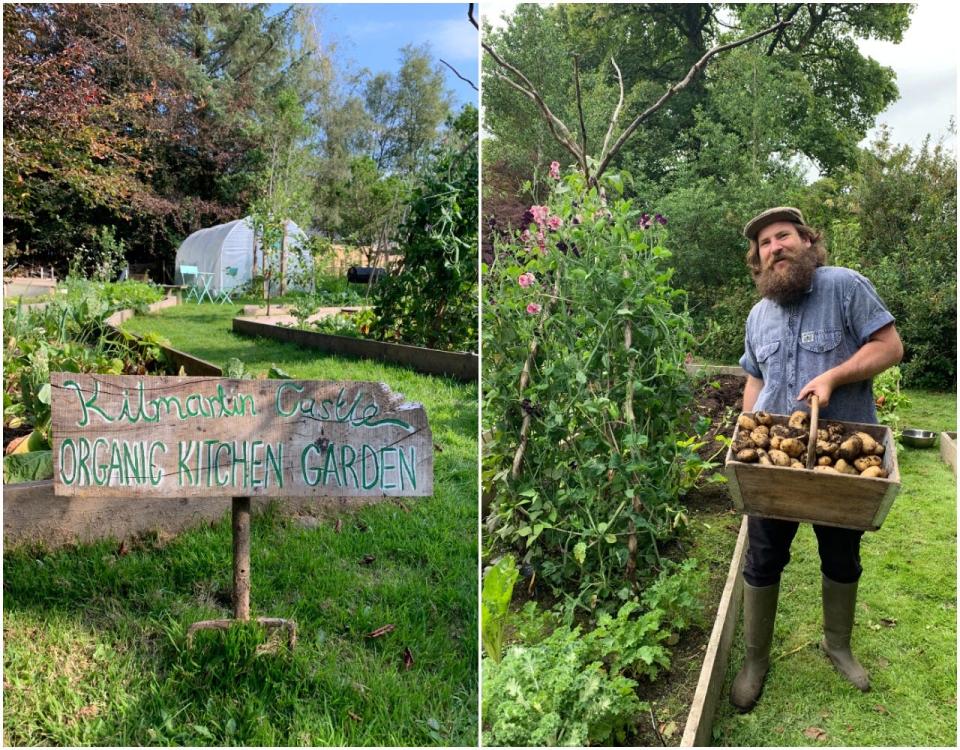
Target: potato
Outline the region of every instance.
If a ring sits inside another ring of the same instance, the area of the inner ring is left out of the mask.
[[[831,466],[833,462],[832,456],[826,455],[822,455],[817,460],[817,465],[822,466]]]
[[[770,442],[769,447],[773,450],[780,450],[781,441],[784,439],[778,435],[772,435],[770,438]]]
[[[791,414],[788,421],[789,426],[794,428],[801,429],[809,428],[809,415],[805,412],[797,410]]]
[[[806,469],[805,465],[796,459],[791,459],[790,468],[797,469]]]
[[[845,459],[841,458],[836,463],[833,468],[839,473],[851,475],[858,475],[860,474],[855,467],[848,463]]]
[[[876,455],[882,454],[883,450],[882,444],[877,441],[869,434],[861,431],[859,431],[854,434],[861,439],[863,454]]]
[[[879,466],[871,466],[863,471],[860,476],[871,478],[885,478],[889,475],[887,471]]]
[[[759,427],[750,433],[750,438],[758,448],[767,448],[770,443],[769,432]]]
[[[786,437],[792,437],[792,431],[788,426],[781,424],[777,424],[770,427],[770,433],[771,437],[775,436],[783,438]]]
[[[760,464],[765,465],[773,465],[768,453],[764,450],[758,447],[757,452]]]
[[[785,467],[790,465],[791,461],[791,457],[781,450],[771,449],[768,453],[770,459],[773,465]]]
[[[742,430],[751,431],[755,429],[758,426],[752,416],[746,413],[742,413],[737,420],[737,424]]]
[[[856,435],[852,435],[842,442],[840,446],[839,453],[848,463],[852,463],[855,459],[861,455],[863,447],[862,441]]]
[[[753,449],[757,447],[749,437],[741,437],[733,443],[732,448],[734,453],[737,453],[743,450],[749,449]]]
[[[817,441],[829,442],[829,433],[827,430],[820,428],[817,432]]]
[[[838,473],[834,467],[828,466],[818,465],[813,468],[814,471],[829,473]]]
[[[882,466],[882,461],[879,456],[873,455],[864,455],[854,461],[854,467],[862,474],[867,469],[871,467],[877,467]]]
[[[831,440],[835,440],[844,434],[844,429],[841,425],[834,423],[829,423],[825,426],[830,436]]]
[[[837,443],[818,440],[816,444],[816,452],[818,456],[828,456],[832,458],[835,458],[839,450],[839,446]]]
[[[759,425],[764,426],[771,426],[773,423],[773,417],[769,414],[763,411],[757,411],[754,416],[755,420]]]
[[[801,441],[796,438],[789,438],[781,440],[780,449],[791,457],[794,458],[798,458],[804,453],[806,449]]]

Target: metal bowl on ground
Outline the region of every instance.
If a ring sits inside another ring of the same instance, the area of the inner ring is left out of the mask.
[[[912,447],[921,448],[933,447],[936,437],[936,432],[920,429],[912,428],[902,429],[901,440],[905,445]]]

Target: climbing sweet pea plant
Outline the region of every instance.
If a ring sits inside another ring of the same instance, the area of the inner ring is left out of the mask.
[[[665,217],[646,213],[622,196],[625,174],[607,174],[598,187],[589,187],[580,173],[563,176],[551,169],[555,183],[547,204],[530,207],[529,225],[499,246],[492,266],[484,269],[484,309],[483,336],[485,457],[483,471],[485,490],[493,499],[487,521],[488,539],[516,550],[522,560],[572,604],[591,610],[635,597],[659,561],[658,547],[686,521],[678,497],[698,460],[685,433],[685,408],[692,397],[682,361],[691,341],[683,291],[672,288]]]

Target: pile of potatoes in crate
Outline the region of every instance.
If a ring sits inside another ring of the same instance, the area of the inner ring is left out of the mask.
[[[809,413],[796,410],[789,418],[787,424],[775,423],[775,417],[760,410],[754,413],[742,413],[738,419],[738,433],[732,447],[735,460],[746,463],[756,463],[804,470],[810,436]],[[851,431],[836,423],[823,423],[817,431],[815,471],[881,478],[888,477],[888,472],[882,467],[884,446],[867,433],[860,431]]]

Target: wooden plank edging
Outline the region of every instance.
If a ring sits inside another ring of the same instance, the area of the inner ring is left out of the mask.
[[[182,368],[186,376],[222,376],[222,369],[215,364],[169,346],[156,344],[173,364],[177,369]],[[138,345],[144,346],[138,336],[121,332],[118,326],[136,315],[135,310],[125,309],[116,312],[106,320],[107,325],[113,330],[114,335],[118,338],[132,337]],[[149,312],[154,312],[180,304],[179,297],[169,294],[166,298],[148,306]]]
[[[957,476],[957,451],[956,442],[957,432],[940,432],[940,456],[942,460],[950,466],[956,479]]]
[[[422,373],[450,377],[466,382],[476,382],[478,378],[478,357],[475,353],[455,352],[429,349],[415,346],[348,337],[284,327],[236,316],[233,320],[233,329],[236,333],[285,341],[331,353],[376,360],[403,365]]]
[[[742,579],[741,572],[747,547],[747,516],[743,516],[734,552],[696,689],[680,745],[684,747],[707,746],[711,744],[713,721],[717,704],[724,681],[729,656],[742,604]]]
[[[688,375],[694,376],[699,374],[712,375],[732,375],[742,377],[747,377],[747,372],[739,366],[709,365],[693,362],[685,363],[685,369]]]
[[[124,540],[152,532],[169,537],[205,523],[217,522],[231,509],[231,499],[226,497],[161,498],[139,497],[60,497],[54,495],[53,479],[4,486],[3,519],[3,539],[7,549],[22,544],[38,544],[49,550],[77,543],[89,543],[107,539]],[[281,503],[285,513],[314,515],[320,513],[325,515],[378,502],[382,498],[361,498],[302,497],[298,498],[252,498],[253,510],[265,509],[271,502]]]

